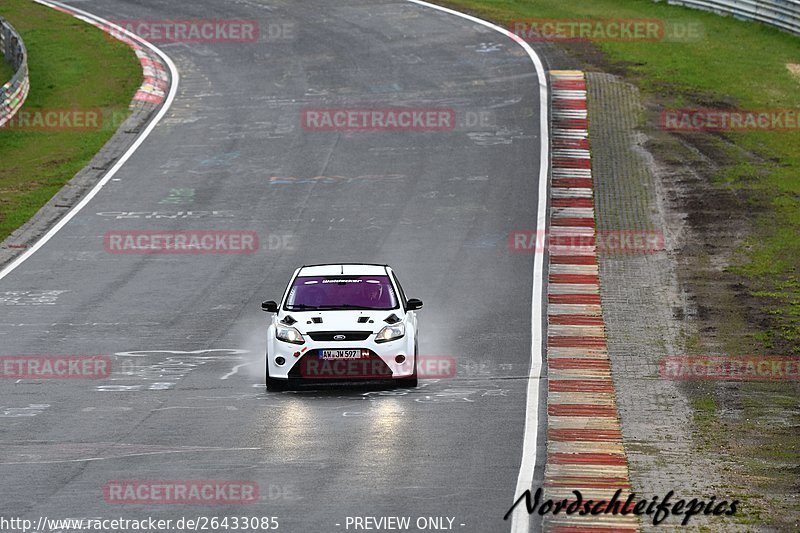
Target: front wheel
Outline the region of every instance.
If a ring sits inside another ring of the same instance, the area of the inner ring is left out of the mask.
[[[418,378],[416,373],[411,376],[412,377],[398,379],[396,382],[397,386],[401,388],[416,388],[418,385]]]
[[[278,391],[283,391],[287,389],[287,384],[285,380],[281,380],[269,378],[267,378],[266,383],[266,387],[267,391],[273,392]]]

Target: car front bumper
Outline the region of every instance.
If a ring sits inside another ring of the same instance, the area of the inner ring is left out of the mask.
[[[372,334],[368,340],[353,342],[324,342],[311,340],[306,336],[306,343],[302,345],[291,344],[276,339],[273,335],[269,336],[267,351],[267,366],[270,378],[315,381],[356,381],[407,378],[415,374],[415,356],[413,346],[408,334],[404,338],[384,343],[376,343]],[[322,357],[322,350],[360,350],[359,357],[346,359],[326,359]],[[402,356],[403,362],[397,362],[397,356]],[[278,364],[279,357],[283,359],[283,364]]]

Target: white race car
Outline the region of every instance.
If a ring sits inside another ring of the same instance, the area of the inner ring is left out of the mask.
[[[265,301],[261,309],[273,314],[267,334],[266,369],[267,390],[279,390],[294,382],[310,382],[391,380],[400,386],[413,387],[417,385],[418,329],[417,311],[422,308],[423,302],[406,296],[392,269],[386,265],[356,264],[326,264],[305,266],[296,270],[279,304],[274,301]]]

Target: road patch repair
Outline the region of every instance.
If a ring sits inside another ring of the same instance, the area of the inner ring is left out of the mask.
[[[604,322],[601,307],[597,250],[594,244],[585,243],[585,247],[549,245],[548,322],[547,339],[548,397],[547,463],[545,470],[545,497],[553,501],[574,500],[576,489],[585,498],[610,501],[619,489],[624,502],[631,488],[607,346]],[[581,71],[551,71],[553,128],[552,132],[551,233],[552,238],[595,236],[596,232],[585,76]],[[639,531],[638,519],[634,514],[568,515],[563,513],[545,517],[545,528],[550,531]]]

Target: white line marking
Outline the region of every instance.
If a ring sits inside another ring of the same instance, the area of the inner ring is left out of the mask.
[[[114,176],[133,154],[142,144],[169,109],[176,95],[179,82],[179,73],[171,59],[163,52],[152,44],[125,29],[102,18],[72,6],[68,6],[55,1],[41,0],[34,0],[38,3],[52,8],[55,6],[66,9],[109,26],[152,50],[161,57],[169,67],[172,79],[170,91],[159,111],[129,149],[83,199],[68,212],[64,217],[29,249],[0,272],[0,281],[6,277],[28,259],[51,239],[85,207]]]
[[[543,253],[537,252],[534,259],[532,301],[531,348],[531,363],[527,390],[526,415],[521,465],[516,487],[515,499],[527,490],[532,488],[536,459],[537,444],[539,383],[543,361],[542,344],[543,333],[542,329],[543,285]],[[536,230],[546,227],[546,213],[548,182],[549,154],[548,86],[544,66],[540,58],[527,42],[517,35],[501,27],[473,16],[418,0],[407,1],[463,18],[501,33],[518,43],[526,52],[533,62],[536,69],[539,83],[541,146]],[[511,518],[511,533],[525,533],[529,531],[530,518],[524,505],[516,508]]]
[[[531,349],[531,364],[527,389],[526,412],[522,459],[515,493],[517,497],[532,487],[537,445],[539,380],[542,366],[542,333],[543,255],[536,252],[534,259],[532,298]],[[95,187],[66,215],[31,248],[0,272],[1,281],[45,244],[87,205],[141,145],[168,110],[176,94],[179,80],[178,71],[171,59],[158,48],[128,31],[101,18],[69,5],[71,10],[109,25],[157,53],[169,67],[172,79],[171,89],[160,111],[136,141]],[[418,0],[406,0],[412,3],[457,16],[489,28],[503,34],[516,42],[524,49],[535,65],[539,82],[541,143],[537,219],[537,228],[546,227],[547,176],[549,164],[548,144],[549,140],[547,83],[544,66],[537,54],[523,39],[505,29],[484,20],[453,10]],[[529,514],[519,508],[512,516],[511,532],[516,533],[529,531]],[[67,8],[62,3],[36,0],[40,4],[51,6],[55,5]]]
[[[248,362],[237,365],[233,367],[232,371],[226,374],[219,379],[223,380],[227,380],[230,377],[238,373],[239,369],[245,366],[247,366],[252,365],[257,363],[257,361],[251,361],[253,362]]]
[[[213,452],[250,451],[259,451],[263,448],[249,447],[243,448],[224,448],[204,449],[182,450],[169,450],[126,454],[109,457],[93,457],[72,459],[16,462],[0,462],[0,465],[44,464],[75,463],[79,462],[102,461],[107,461],[126,458],[188,453]]]
[[[153,412],[159,411],[176,410],[212,410],[221,409],[229,411],[236,411],[239,409],[234,406],[174,406],[170,406],[161,408],[153,409]]]

